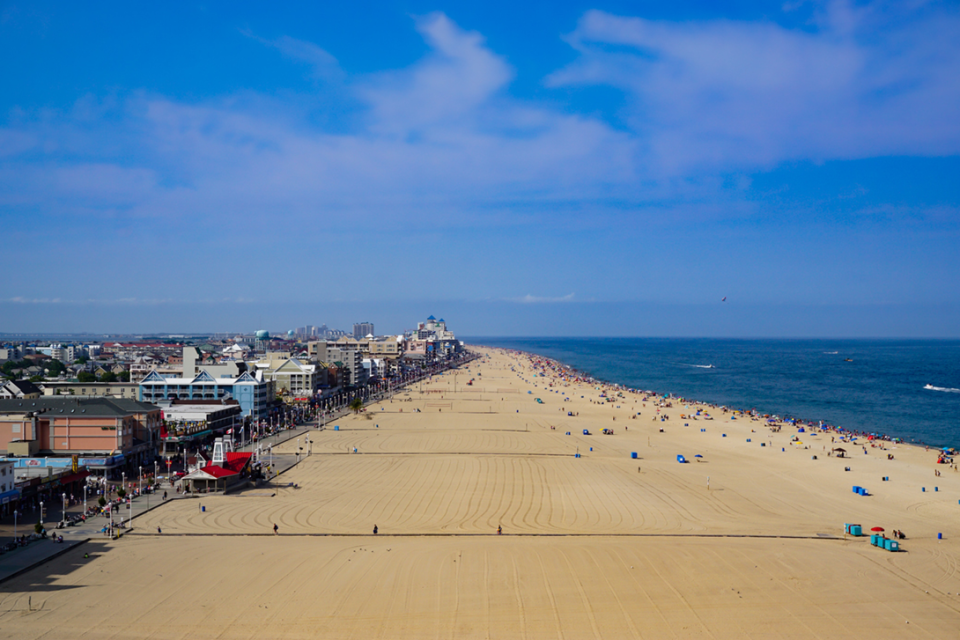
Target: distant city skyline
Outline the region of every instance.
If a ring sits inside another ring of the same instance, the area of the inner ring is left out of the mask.
[[[397,332],[433,312],[463,335],[811,337],[960,337],[960,82],[960,7],[946,3],[820,2],[608,2],[295,4],[265,7],[219,2],[154,8],[120,3],[11,2],[0,6],[0,43],[5,91],[0,94],[0,221],[6,277],[0,281],[0,332],[197,332],[255,327],[288,331],[320,320],[349,332],[358,318],[369,318],[384,333]]]

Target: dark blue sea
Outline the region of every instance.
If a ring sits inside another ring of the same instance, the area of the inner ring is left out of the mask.
[[[733,407],[826,422],[850,429],[878,433],[933,445],[960,447],[960,340],[831,340],[600,338],[469,338],[465,342],[532,352],[553,358],[601,380]]]

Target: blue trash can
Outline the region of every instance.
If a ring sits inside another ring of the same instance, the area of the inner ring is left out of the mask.
[[[638,453],[636,452],[631,452],[631,458],[633,459],[637,459],[638,457]]]
[[[746,442],[750,443],[752,441],[749,437],[748,439],[747,437]]]
[[[205,512],[205,506],[201,506],[201,512]]]
[[[334,431],[339,431],[339,426],[337,425],[334,426]]]

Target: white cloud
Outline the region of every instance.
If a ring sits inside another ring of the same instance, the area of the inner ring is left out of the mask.
[[[515,72],[504,57],[490,50],[480,34],[463,30],[439,12],[419,19],[416,26],[431,50],[408,68],[346,79],[334,56],[316,45],[286,37],[269,40],[245,34],[310,67],[323,78],[339,77],[336,96],[354,108],[347,124],[334,130],[316,124],[314,100],[302,96],[279,99],[248,92],[195,104],[151,94],[79,99],[73,111],[21,114],[0,132],[0,206],[41,214],[151,218],[173,227],[183,221],[225,230],[288,224],[353,226],[348,216],[361,215],[371,223],[427,228],[485,224],[507,225],[547,215],[594,222],[611,210],[634,221],[643,216],[653,223],[663,210],[705,216],[742,215],[743,202],[727,205],[718,172],[749,171],[790,160],[867,157],[886,154],[943,154],[960,152],[960,83],[954,81],[959,64],[956,12],[940,9],[876,28],[890,10],[847,10],[836,2],[823,11],[812,30],[788,29],[775,24],[722,21],[675,23],[587,12],[569,39],[580,58],[547,79],[553,87],[613,85],[629,95],[626,130],[558,106],[518,99],[508,92]]]
[[[858,158],[900,154],[936,155],[960,153],[960,84],[955,80],[960,66],[960,20],[955,10],[926,11],[894,5],[854,7],[843,1],[827,3],[818,14],[818,29],[789,29],[771,22],[741,22],[721,20],[677,23],[616,16],[598,11],[587,12],[568,41],[581,53],[576,61],[547,79],[551,87],[609,85],[622,89],[630,100],[624,115],[630,126],[648,143],[647,170],[673,174],[704,170],[768,167],[784,161],[806,159]]]
[[[287,58],[305,63],[311,67],[315,78],[328,80],[339,81],[345,77],[336,58],[331,54],[315,44],[286,36],[271,40],[260,37],[248,30],[241,30],[242,34],[263,44],[276,49]]]

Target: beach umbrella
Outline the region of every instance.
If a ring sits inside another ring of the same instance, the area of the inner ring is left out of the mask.
[[[876,526],[878,527],[875,527],[871,528],[871,531],[876,532],[883,532],[886,530],[882,527]]]

